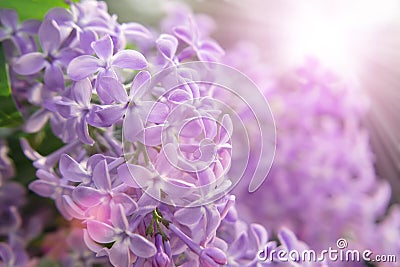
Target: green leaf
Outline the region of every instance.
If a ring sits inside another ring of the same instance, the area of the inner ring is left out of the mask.
[[[19,16],[20,20],[32,19],[36,19],[43,20],[44,16],[48,10],[54,7],[69,7],[63,0],[0,0],[0,8],[8,8],[16,10]]]
[[[1,105],[0,114],[0,127],[16,127],[22,123],[22,118],[16,106],[13,98],[11,94],[11,91],[8,74],[8,65],[6,62],[4,52],[2,47],[0,43],[0,107]]]

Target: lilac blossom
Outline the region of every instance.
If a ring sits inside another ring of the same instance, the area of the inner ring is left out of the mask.
[[[36,49],[36,45],[33,36],[37,34],[40,25],[40,21],[36,20],[27,20],[21,23],[18,22],[18,15],[16,11],[9,9],[0,9],[0,20],[1,24],[0,33],[0,42],[4,42],[6,46],[6,50],[10,53],[12,48],[7,46],[10,44],[6,41],[11,41],[12,45],[17,49],[17,53],[21,55],[34,51]]]
[[[123,50],[114,54],[114,46],[110,36],[106,35],[101,39],[93,43],[92,42],[92,47],[97,56],[85,55],[80,56],[72,60],[68,67],[67,72],[71,79],[77,81],[84,79],[97,72],[97,84],[96,88],[101,99],[106,103],[111,103],[112,100],[105,94],[102,94],[102,77],[112,77],[118,80],[118,76],[116,72],[117,68],[126,68],[134,70],[144,69],[147,65],[147,61],[142,54],[134,50]]]
[[[42,155],[33,149],[27,139],[21,139],[21,148],[36,169],[36,179],[29,184],[29,189],[40,196],[52,199],[58,211],[71,225],[70,234],[56,233],[47,240],[68,234],[67,244],[61,244],[61,254],[55,258],[66,265],[91,264],[97,260],[118,266],[261,266],[256,253],[270,242],[265,228],[258,224],[246,224],[239,216],[233,195],[226,195],[222,198],[204,203],[211,195],[225,191],[225,175],[229,169],[233,144],[230,139],[235,127],[234,120],[215,99],[220,90],[209,85],[199,85],[195,83],[206,66],[196,69],[184,68],[182,63],[194,60],[219,61],[225,51],[210,37],[211,21],[180,10],[175,18],[168,17],[162,24],[170,29],[150,29],[136,22],[120,24],[115,16],[108,13],[106,3],[99,1],[83,1],[79,3],[70,3],[70,9],[54,8],[47,13],[38,31],[31,36],[39,39],[40,48],[22,54],[6,51],[14,73],[11,77],[21,100],[26,100],[26,114],[31,118],[24,124],[27,132],[36,132],[49,122],[53,133],[64,142],[63,146],[48,155]],[[6,198],[5,214],[12,218],[1,232],[18,231],[21,224],[18,209],[21,204],[4,194]],[[1,245],[0,258],[11,265],[17,258],[23,260],[22,267],[29,259],[12,243]],[[8,176],[13,175],[3,149],[0,164],[6,165],[1,178],[0,191],[5,189],[12,195],[20,195],[19,186],[9,186]],[[320,112],[326,111],[322,105],[317,105],[311,96],[305,106],[317,107]],[[285,246],[297,244],[297,239],[286,239],[281,235],[281,243]],[[281,227],[286,220],[279,216],[275,229]],[[389,225],[396,225],[396,221],[389,221]],[[364,187],[369,188],[366,180]]]

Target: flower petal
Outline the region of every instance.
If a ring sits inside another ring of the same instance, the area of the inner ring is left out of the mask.
[[[119,105],[108,105],[110,106],[100,107],[95,108],[97,109],[92,109],[89,115],[88,119],[88,123],[93,126],[98,127],[109,127],[121,119],[125,111],[125,108],[124,108]]]
[[[21,75],[31,75],[36,73],[43,69],[46,63],[46,61],[44,55],[38,52],[32,52],[34,53],[29,53],[22,56],[15,61],[13,65],[13,68],[15,72]]]
[[[68,66],[67,71],[67,73],[72,80],[77,81],[81,80],[88,77],[92,74],[98,71],[101,66],[100,63],[99,59],[89,55],[84,55],[76,58],[72,60]]]
[[[74,100],[82,106],[87,108],[90,104],[90,102],[92,94],[92,85],[89,79],[87,78],[80,81],[75,82],[75,83],[71,90]]]
[[[46,67],[44,75],[44,81],[47,88],[52,91],[60,92],[64,90],[64,81],[63,72],[59,66],[55,65],[51,65]]]
[[[136,234],[135,234],[129,239],[131,239],[130,246],[131,251],[136,255],[139,257],[146,258],[152,257],[156,254],[156,250],[155,245],[144,237],[140,235]]]
[[[93,176],[92,178],[96,187],[99,189],[101,189],[106,191],[110,191],[111,189],[111,182],[108,169],[108,164],[107,166],[106,160],[101,160],[94,168],[93,172]]]
[[[122,205],[117,205],[111,209],[111,221],[114,227],[118,229],[123,231],[127,230],[128,226],[128,222],[123,208]]]
[[[146,92],[147,86],[151,78],[151,76],[149,72],[145,71],[140,71],[135,77],[132,83],[130,90],[130,96],[131,96],[136,99],[140,99]]]
[[[84,186],[78,186],[73,190],[72,195],[73,199],[80,205],[87,207],[92,207],[100,203],[103,196],[104,195],[97,190],[93,188]]]
[[[128,101],[128,96],[126,91],[121,83],[116,79],[112,77],[102,77],[99,82],[100,87],[99,85],[97,88],[97,92],[99,96],[105,103],[109,104],[109,100],[115,101],[120,103],[124,103]]]
[[[115,242],[112,247],[109,251],[109,255],[110,261],[111,262],[113,266],[124,267],[128,267],[132,266],[130,258],[130,254],[129,249],[125,242],[119,241],[120,242]]]
[[[25,122],[24,126],[24,130],[29,133],[33,133],[37,132],[41,129],[42,129],[48,120],[50,113],[48,110],[44,109],[40,109],[37,111],[29,117],[29,119]]]
[[[113,53],[113,49],[114,49],[112,40],[110,36],[109,35],[105,35],[104,37],[99,40],[92,43],[92,45],[91,45],[97,56],[105,62],[108,62],[111,57],[112,57]]]
[[[44,21],[43,21],[39,29],[38,36],[39,34],[39,40],[42,48],[45,53],[51,53],[59,48],[61,41],[60,29],[59,28],[57,24],[54,20],[46,20]]]
[[[109,243],[115,241],[115,233],[113,228],[109,225],[99,221],[93,220],[89,220],[87,223],[87,230],[90,237],[95,241],[101,243]]]
[[[0,12],[0,21],[3,26],[11,29],[16,30],[18,22],[18,15],[16,11],[12,9],[1,9]]]
[[[172,59],[174,56],[177,50],[178,45],[178,41],[174,36],[167,34],[161,34],[159,38],[158,38],[156,42],[158,50],[160,51],[163,56],[169,59]]]
[[[142,69],[147,67],[147,61],[145,57],[139,52],[134,50],[124,50],[120,51],[114,55],[112,61],[112,65],[121,68],[125,68],[137,70]]]
[[[51,197],[55,192],[55,190],[56,184],[41,180],[36,180],[29,184],[29,189],[36,193],[37,194],[43,197]]]
[[[20,31],[22,31],[32,35],[37,34],[41,23],[39,20],[30,19],[23,22],[22,23],[20,27]]]
[[[70,181],[77,182],[81,182],[85,179],[89,179],[90,177],[89,176],[80,164],[73,159],[73,158],[66,154],[64,154],[60,159],[59,166],[59,170],[63,177],[69,180]]]

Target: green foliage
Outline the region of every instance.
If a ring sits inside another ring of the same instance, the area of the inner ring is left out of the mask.
[[[33,19],[37,19],[42,20],[44,16],[48,10],[54,7],[69,7],[64,1],[60,0],[0,0],[0,8],[6,8],[15,9],[19,15],[20,20]]]
[[[0,107],[1,105],[0,112],[0,127],[13,127],[17,126],[22,123],[22,118],[17,108],[16,108],[14,100],[12,96],[11,91],[8,74],[8,65],[6,62],[3,50],[0,43]]]

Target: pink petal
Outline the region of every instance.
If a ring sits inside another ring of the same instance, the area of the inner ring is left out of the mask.
[[[113,228],[109,225],[99,221],[91,220],[87,222],[87,230],[90,237],[95,241],[101,243],[109,243],[115,241],[115,233]]]
[[[73,190],[72,195],[73,199],[79,204],[86,207],[92,207],[100,203],[103,196],[104,195],[97,190],[90,187],[82,186],[78,186]]]

